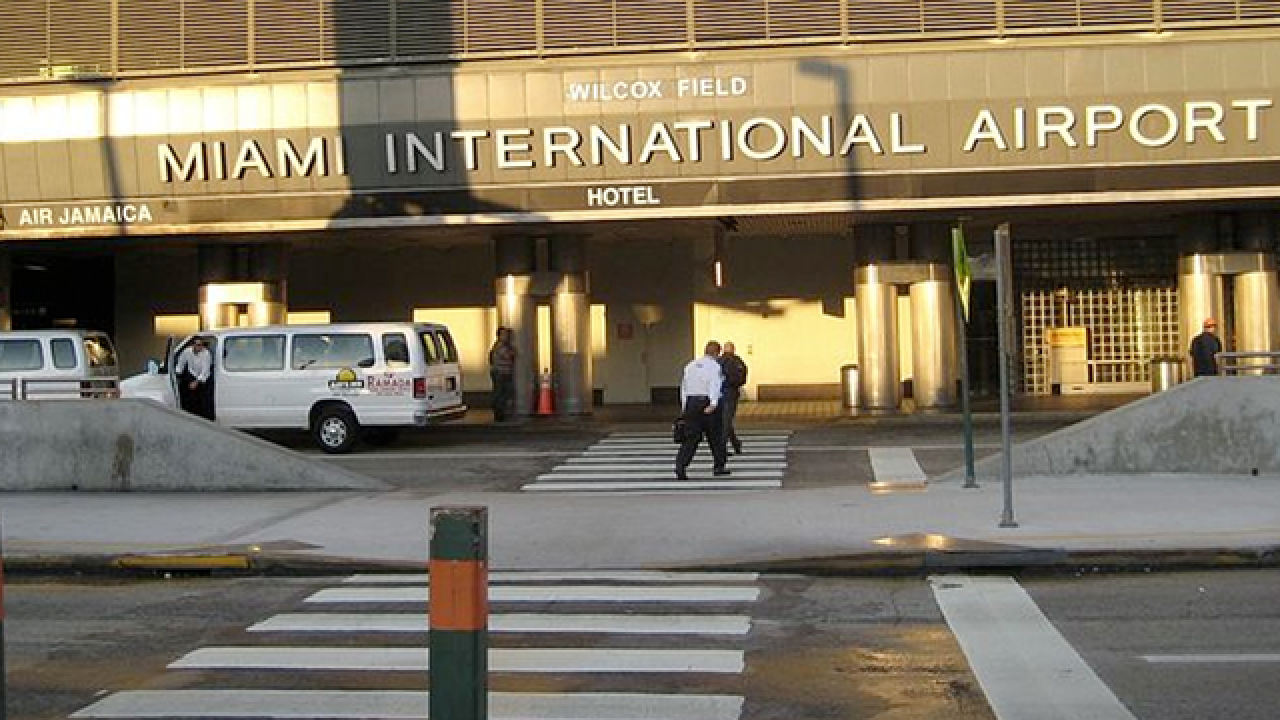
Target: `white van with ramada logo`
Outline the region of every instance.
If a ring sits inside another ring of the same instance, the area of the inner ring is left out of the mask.
[[[180,355],[196,336],[205,338],[213,358],[212,379],[215,417],[220,424],[242,429],[307,429],[326,453],[346,453],[361,438],[377,443],[389,441],[400,427],[419,427],[460,417],[466,413],[457,350],[449,329],[437,323],[351,323],[233,328],[200,333],[171,348],[164,366],[121,382],[121,396],[147,398],[178,408],[177,379],[171,371]]]

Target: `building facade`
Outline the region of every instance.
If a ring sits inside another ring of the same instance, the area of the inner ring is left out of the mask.
[[[127,369],[160,352],[167,336],[218,326],[290,321],[432,319],[455,329],[471,390],[486,391],[485,353],[498,324],[513,326],[521,353],[519,407],[529,412],[540,372],[552,373],[560,413],[586,413],[597,403],[664,402],[673,396],[682,364],[708,339],[734,340],[752,368],[748,398],[836,397],[843,367],[858,364],[858,402],[865,410],[942,409],[955,404],[959,338],[964,337],[977,389],[993,387],[997,373],[991,230],[1007,222],[1011,233],[1017,375],[1024,393],[1131,392],[1149,388],[1151,358],[1180,356],[1205,316],[1221,317],[1229,350],[1277,350],[1276,199],[1280,193],[1279,4],[1261,1],[843,0],[534,0],[125,1],[12,0],[0,67],[0,322],[16,328],[72,324],[110,330]],[[975,284],[967,323],[956,320],[952,240],[962,234],[974,256]]]

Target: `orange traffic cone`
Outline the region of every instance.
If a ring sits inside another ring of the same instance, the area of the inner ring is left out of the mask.
[[[544,370],[540,377],[539,391],[536,412],[537,416],[549,416],[553,415],[553,395],[551,375],[548,370]]]

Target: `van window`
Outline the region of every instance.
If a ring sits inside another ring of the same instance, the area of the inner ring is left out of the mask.
[[[367,334],[299,334],[294,337],[291,361],[291,367],[296,370],[312,368],[372,367],[374,360],[374,351],[372,337]]]
[[[420,338],[424,351],[424,356],[428,365],[439,364],[441,355],[440,350],[432,333],[428,331],[424,331],[420,334]]]
[[[438,339],[441,349],[441,353],[444,361],[448,363],[454,363],[458,362],[458,353],[455,345],[450,333],[446,330],[442,330],[438,332]]]
[[[75,345],[69,338],[53,338],[50,343],[52,359],[54,367],[60,369],[72,369],[76,367]]]
[[[408,344],[404,335],[400,333],[387,333],[382,336],[383,350],[386,363],[389,367],[399,368],[408,366],[410,362],[410,357]]]
[[[104,337],[91,336],[83,338],[84,349],[91,368],[108,367],[114,367],[118,364],[114,349],[109,340]]]
[[[36,339],[13,339],[11,340],[0,340],[0,371],[13,371],[38,370],[43,367],[43,354],[40,342]]]
[[[284,335],[232,337],[224,340],[224,369],[228,371],[261,371],[280,370],[284,368]]]

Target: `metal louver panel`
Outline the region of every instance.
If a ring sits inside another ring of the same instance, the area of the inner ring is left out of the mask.
[[[616,43],[616,31],[614,11],[614,0],[543,0],[543,42],[546,49],[570,49],[582,47],[613,47]]]
[[[49,65],[78,68],[86,72],[112,73],[112,3],[108,0],[78,0],[74,2],[51,2],[49,17]]]
[[[189,68],[235,66],[247,65],[249,61],[248,24],[248,3],[204,0],[184,0],[183,67]]]
[[[512,1],[508,0],[466,0],[467,18],[465,33],[467,53],[494,52],[512,52],[531,51],[537,49],[536,26],[536,3],[531,0]]]
[[[901,0],[848,0],[848,32],[852,35],[871,35],[895,33],[917,33],[923,31],[923,21],[920,4],[916,2],[905,2]]]
[[[1280,0],[1241,0],[1240,4],[1240,18],[1247,20],[1274,19],[1280,18]]]
[[[1167,23],[1220,21],[1236,19],[1237,0],[1162,0],[1162,13],[1163,21]]]
[[[394,0],[323,0],[322,5],[324,15],[322,23],[322,56],[327,61],[356,61],[389,60],[393,56],[391,40],[392,36],[392,5]]]
[[[841,0],[769,0],[767,10],[767,36],[772,39],[815,37],[838,37],[841,33]]]
[[[1154,21],[1154,7],[1150,0],[1081,0],[1081,25],[1091,27],[1110,25],[1137,25],[1150,26]]]
[[[27,78],[40,76],[42,67],[48,65],[48,12],[45,0],[4,0],[3,10],[0,14],[0,55],[0,78]]]
[[[1004,9],[1004,22],[1006,29],[1014,30],[1023,29],[1031,30],[1045,28],[1077,27],[1080,23],[1078,0],[1005,0]]]
[[[321,16],[319,0],[257,0],[254,4],[254,64],[259,65],[279,63],[317,62],[321,60]]]
[[[463,27],[465,16],[462,0],[397,0],[396,31],[396,53],[398,57],[433,56],[455,55],[462,52],[464,34]]]
[[[119,70],[123,72],[138,71],[158,71],[169,70],[181,66],[182,28],[182,0],[132,0],[119,6],[119,45],[118,56]]]
[[[926,0],[923,4],[924,28],[925,32],[957,32],[977,30],[993,30],[996,26],[996,0]]]
[[[685,44],[689,43],[687,5],[686,0],[615,0],[618,45]]]
[[[722,0],[694,0],[696,41],[701,42],[715,41],[754,40],[764,38],[766,30],[765,0],[741,0],[737,2],[729,3]]]

